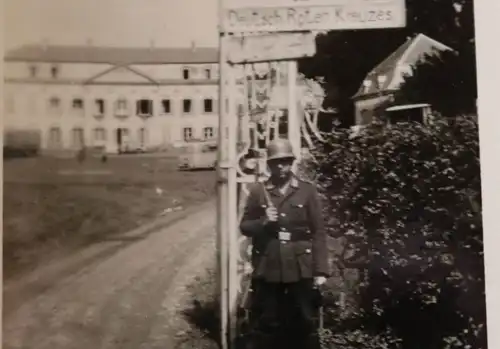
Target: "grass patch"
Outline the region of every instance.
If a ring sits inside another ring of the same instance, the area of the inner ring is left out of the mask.
[[[4,164],[4,228],[3,232],[4,252],[4,277],[8,278],[33,268],[63,250],[72,250],[86,244],[98,242],[113,234],[121,233],[139,226],[153,219],[166,209],[182,206],[184,208],[203,202],[215,195],[215,172],[177,172],[175,159],[171,157],[119,156],[110,158],[104,163],[98,158],[88,158],[82,164],[71,158],[67,159],[44,157],[8,160]]]

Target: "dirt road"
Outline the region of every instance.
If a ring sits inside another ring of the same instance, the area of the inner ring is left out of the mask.
[[[215,262],[215,206],[212,201],[200,207],[184,218],[177,220],[167,227],[155,231],[139,230],[90,247],[78,254],[56,263],[4,287],[3,349],[84,349],[95,348],[108,349],[173,348],[176,334],[187,325],[178,311],[188,300],[184,288]]]

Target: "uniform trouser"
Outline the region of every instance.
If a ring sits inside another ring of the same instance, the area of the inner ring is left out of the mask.
[[[275,342],[284,326],[288,329],[289,334],[285,335],[285,338],[291,338],[290,334],[295,335],[292,342],[297,349],[319,349],[319,343],[317,329],[317,314],[316,295],[313,285],[313,279],[303,279],[298,282],[292,283],[271,283],[260,280],[254,280],[253,289],[253,296],[251,316],[252,320],[252,327],[254,336],[255,348],[279,348],[283,343]]]

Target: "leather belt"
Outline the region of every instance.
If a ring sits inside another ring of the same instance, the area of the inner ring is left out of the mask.
[[[278,240],[283,241],[310,241],[312,240],[312,236],[306,231],[299,231],[301,232],[295,231],[282,230],[277,232],[275,236]]]

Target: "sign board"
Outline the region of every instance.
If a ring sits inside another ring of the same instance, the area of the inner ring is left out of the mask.
[[[226,7],[231,9],[252,8],[267,8],[286,7],[309,6],[319,6],[340,5],[345,4],[348,0],[224,0]],[[361,0],[362,2],[367,3],[387,2],[387,0]],[[356,1],[360,2],[358,0],[351,0],[348,2]]]
[[[343,30],[364,29],[376,29],[404,27],[406,23],[406,11],[405,0],[294,0],[271,0],[267,3],[263,0],[252,1],[248,0],[227,0],[222,20],[223,30],[227,32],[252,32],[303,31]]]
[[[237,37],[233,36],[229,41],[228,60],[232,63],[259,62],[301,58],[302,57],[309,57],[314,55],[316,51],[315,37],[313,33],[309,32],[307,33],[275,33]]]

